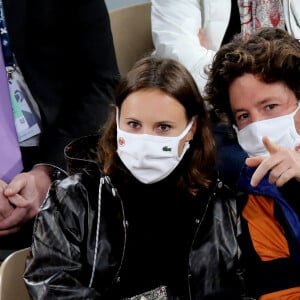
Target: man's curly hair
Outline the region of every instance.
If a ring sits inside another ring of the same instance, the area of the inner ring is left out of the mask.
[[[216,114],[221,120],[235,123],[230,106],[229,91],[229,87],[234,80],[246,73],[253,74],[258,79],[266,83],[283,82],[293,91],[298,99],[300,99],[300,42],[283,30],[269,27],[271,28],[263,28],[257,32],[249,36],[248,40],[244,41],[241,35],[236,35],[231,42],[221,47],[215,56],[212,65],[207,68],[208,80],[205,90],[205,100],[213,106]]]

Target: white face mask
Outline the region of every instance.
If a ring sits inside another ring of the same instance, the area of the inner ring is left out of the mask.
[[[120,158],[124,164],[135,177],[140,181],[146,184],[149,184],[157,182],[167,177],[177,166],[190,146],[188,141],[184,145],[183,150],[180,156],[178,154],[178,148],[180,140],[186,135],[191,128],[193,123],[193,118],[183,132],[178,137],[170,137],[142,134],[137,134],[129,133],[120,129],[117,120],[117,143],[118,147],[117,152]]]
[[[263,136],[267,137],[273,142],[280,146],[288,148],[296,151],[299,150],[300,142],[300,137],[295,127],[294,116],[300,107],[298,103],[298,106],[296,110],[290,114],[265,120],[254,122],[239,130],[235,125],[233,126],[237,134],[238,141],[241,147],[247,152],[250,157],[261,156],[268,156],[269,154],[262,141]]]

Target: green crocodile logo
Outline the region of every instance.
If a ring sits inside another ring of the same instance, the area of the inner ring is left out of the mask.
[[[168,152],[172,151],[172,148],[168,147],[169,146],[164,146],[162,149],[162,150],[167,152],[168,150]]]

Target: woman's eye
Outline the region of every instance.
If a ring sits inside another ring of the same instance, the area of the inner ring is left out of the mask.
[[[159,130],[163,132],[166,132],[170,130],[171,126],[166,124],[160,124],[159,126]]]
[[[265,109],[270,111],[275,109],[277,105],[278,104],[269,104],[265,107],[267,108]]]
[[[140,127],[140,124],[139,123],[134,121],[131,121],[127,123],[130,128],[136,129]]]

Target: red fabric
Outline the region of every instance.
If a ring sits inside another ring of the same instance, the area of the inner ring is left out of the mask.
[[[238,3],[241,20],[241,31],[245,39],[252,33],[263,27],[275,27],[285,29],[285,26],[282,6],[281,1],[275,0],[238,0]]]

